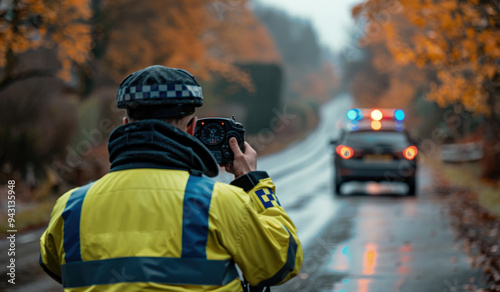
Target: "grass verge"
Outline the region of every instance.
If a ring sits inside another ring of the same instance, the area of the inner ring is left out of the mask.
[[[45,226],[49,219],[56,200],[52,199],[53,200],[48,200],[24,209],[16,213],[14,218],[15,220],[15,228],[10,228],[8,225],[8,218],[7,214],[0,214],[0,235],[4,237],[6,230],[10,230],[14,229],[20,232],[24,232]]]
[[[480,178],[480,176],[482,169],[478,162],[448,164],[435,159],[426,158],[426,162],[432,165],[441,175],[444,180],[450,182],[456,186],[468,189],[476,193],[478,197],[479,204],[496,216],[500,218],[500,185],[490,182],[488,182]]]

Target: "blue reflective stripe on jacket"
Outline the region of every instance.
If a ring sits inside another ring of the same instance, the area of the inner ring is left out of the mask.
[[[62,214],[62,218],[64,219],[64,237],[63,246],[65,250],[65,259],[66,263],[77,261],[81,261],[80,238],[81,207],[86,194],[93,183],[90,183],[72,192],[72,193],[66,204],[66,206]]]
[[[149,257],[128,257],[126,258],[117,258],[94,261],[74,262],[62,265],[61,269],[63,278],[63,287],[69,288],[120,283],[149,282],[168,284],[213,285],[225,285],[237,278],[238,276],[233,260],[220,261],[201,259],[171,258]]]

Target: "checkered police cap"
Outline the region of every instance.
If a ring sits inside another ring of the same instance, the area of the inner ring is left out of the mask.
[[[203,103],[202,89],[195,79],[193,75],[186,71],[181,69],[171,68],[159,65],[154,65],[128,75],[121,83],[117,95],[117,102],[118,108],[123,108],[127,109],[129,116],[135,119],[180,117],[194,112],[195,107],[200,107]]]

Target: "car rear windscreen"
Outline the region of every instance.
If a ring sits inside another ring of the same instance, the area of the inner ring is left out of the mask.
[[[400,148],[404,148],[410,145],[406,136],[403,132],[387,132],[381,131],[377,132],[371,131],[365,132],[353,132],[349,133],[345,140],[345,144],[352,147],[355,146],[359,147],[360,146],[368,147],[375,146],[382,146]]]

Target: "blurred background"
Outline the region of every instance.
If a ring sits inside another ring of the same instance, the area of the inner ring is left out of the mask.
[[[288,1],[257,0],[110,1],[106,0],[1,0],[0,5],[0,182],[2,194],[7,192],[6,181],[16,179],[17,228],[24,231],[45,226],[55,200],[68,189],[99,178],[109,170],[107,139],[112,130],[121,124],[124,112],[116,108],[115,98],[119,82],[130,73],[154,64],[187,69],[202,84],[205,104],[197,113],[198,117],[234,115],[246,128],[246,138],[262,156],[270,155],[302,140],[318,127],[322,105],[341,95],[348,95],[354,106],[402,108],[407,114],[407,128],[413,137],[421,141],[421,153],[433,154],[440,145],[474,142],[481,147],[481,157],[473,166],[478,179],[498,187],[500,175],[500,7],[498,1],[472,0],[415,1],[405,0]],[[7,231],[6,196],[1,194],[0,233]]]

